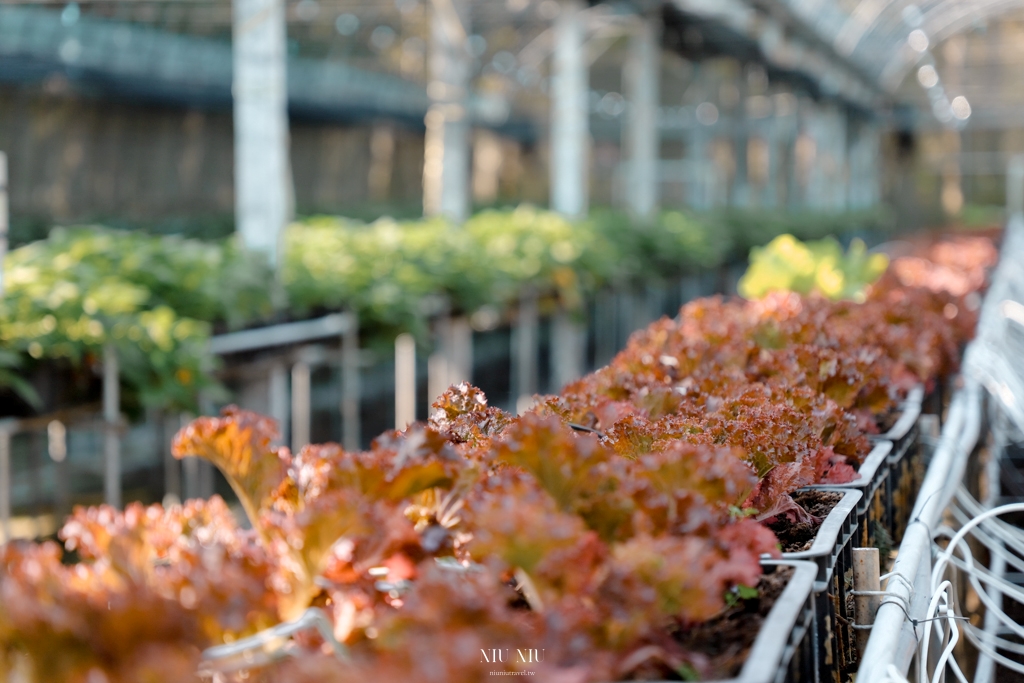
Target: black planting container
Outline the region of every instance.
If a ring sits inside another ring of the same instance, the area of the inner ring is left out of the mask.
[[[855,632],[851,625],[854,620],[851,606],[846,601],[852,586],[852,547],[859,547],[859,504],[863,499],[863,491],[856,489],[826,489],[814,486],[815,490],[829,490],[841,493],[842,497],[822,522],[809,550],[782,554],[785,561],[812,561],[816,566],[815,589],[816,637],[816,656],[820,681],[833,681],[841,683],[855,670],[858,658],[855,649]]]
[[[785,558],[781,560],[764,559],[761,563],[766,572],[778,567],[792,566],[795,570],[788,584],[769,612],[738,675],[721,683],[811,683],[816,680],[816,632],[817,622],[815,610],[814,589],[819,568],[814,563]]]
[[[889,475],[885,483],[886,492],[884,502],[886,509],[885,525],[894,548],[898,545],[903,536],[925,472],[923,453],[919,442],[920,430],[919,423],[924,397],[924,387],[919,385],[912,390],[901,406],[901,415],[889,432],[871,438],[876,441],[890,441],[893,445],[887,460]]]
[[[891,534],[887,525],[889,516],[887,509],[887,480],[891,472],[888,461],[893,445],[889,440],[879,439],[874,441],[872,450],[858,469],[858,477],[851,482],[842,484],[825,484],[806,487],[810,489],[845,490],[857,490],[863,494],[858,503],[856,521],[857,529],[856,547],[877,547],[888,548],[891,544]]]

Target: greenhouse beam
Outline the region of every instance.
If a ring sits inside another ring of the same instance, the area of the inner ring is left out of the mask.
[[[216,355],[226,355],[300,343],[342,335],[351,329],[355,329],[357,324],[354,315],[347,313],[336,313],[316,319],[282,324],[218,335],[211,338],[209,348],[210,352]]]

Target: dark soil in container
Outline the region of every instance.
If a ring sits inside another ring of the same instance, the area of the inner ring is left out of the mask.
[[[818,521],[806,522],[793,522],[784,516],[780,516],[767,525],[778,537],[783,552],[797,552],[809,550],[824,519],[840,501],[844,494],[840,492],[813,490],[795,492],[792,497],[795,502]]]
[[[902,414],[902,410],[891,410],[883,414],[876,416],[876,420],[880,434],[886,434],[895,426]]]
[[[688,652],[698,653],[707,658],[707,667],[702,667],[705,680],[720,680],[737,676],[748,657],[750,650],[770,611],[792,577],[794,570],[790,567],[779,567],[772,573],[763,575],[757,587],[757,598],[740,599],[716,617],[704,623],[685,630],[678,630],[673,633],[675,640]],[[666,680],[665,670],[647,671],[638,669],[633,676],[640,680]],[[671,672],[667,680],[681,680],[680,672]]]

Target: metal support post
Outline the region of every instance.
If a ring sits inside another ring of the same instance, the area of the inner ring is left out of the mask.
[[[104,347],[103,366],[103,408],[104,430],[104,484],[105,502],[114,507],[121,507],[121,473],[120,450],[120,399],[119,368],[117,352],[112,343],[108,342]]]
[[[310,443],[311,423],[311,371],[310,364],[304,360],[300,360],[291,367],[291,448],[293,453],[298,453],[302,448]]]
[[[442,215],[459,225],[467,218],[469,209],[470,123],[466,106],[471,64],[466,44],[466,28],[469,18],[469,4],[467,0],[443,0],[431,4],[430,48],[429,59],[430,81],[427,91],[432,101],[425,118],[426,129],[423,179],[424,213],[429,216]]]
[[[659,129],[658,122],[660,57],[659,52],[659,21],[654,18],[644,18],[642,24],[630,38],[628,59],[624,76],[629,104],[629,114],[625,131],[629,169],[628,184],[629,190],[627,199],[630,211],[637,217],[651,218],[657,209],[659,184],[658,177]]]
[[[553,319],[551,349],[552,389],[559,390],[567,384],[581,377],[584,371],[584,361],[586,337],[586,327],[577,321],[568,313],[561,310]]]
[[[268,391],[269,395],[268,400],[270,415],[277,423],[280,434],[280,443],[287,442],[289,419],[289,412],[288,408],[289,402],[288,373],[286,365],[281,361],[276,361],[271,366],[269,372]]]
[[[513,396],[515,400],[515,408],[517,413],[529,406],[533,396],[538,390],[538,355],[539,333],[539,312],[537,294],[530,289],[522,294],[519,305],[518,315],[513,331],[513,342],[514,346],[513,357]]]
[[[774,118],[767,122],[764,127],[767,158],[767,169],[762,190],[761,205],[767,207],[775,207],[779,204],[780,136],[780,122]]]
[[[595,364],[604,365],[608,363],[620,349],[618,337],[617,298],[615,293],[607,289],[603,289],[597,292],[594,310],[595,348]]]
[[[165,504],[172,503],[176,500],[180,501],[183,495],[181,462],[173,456],[170,448],[171,440],[169,436],[174,430],[175,417],[158,411],[156,417],[160,424],[161,444],[164,461]],[[180,427],[180,418],[178,421]]]
[[[411,334],[404,333],[397,336],[395,340],[395,429],[403,430],[416,420],[416,347],[415,340]]]
[[[428,392],[431,404],[453,385],[472,381],[472,363],[473,359],[472,330],[469,321],[466,317],[453,318],[446,316],[438,321],[436,332],[439,348],[428,357]]]
[[[1011,157],[1008,163],[1007,170],[1007,184],[1006,188],[1007,208],[1007,217],[1021,215],[1024,211],[1024,155],[1017,154]]]
[[[698,123],[690,128],[688,133],[686,154],[687,164],[687,202],[691,207],[699,209],[706,209],[711,207],[713,199],[712,186],[713,180],[711,176],[712,166],[708,158],[708,142],[710,135],[704,126]]]
[[[427,377],[429,412],[437,398],[446,391],[449,385],[449,369],[450,355],[448,351],[451,323],[450,317],[444,315],[435,322],[434,329],[434,335],[436,339],[434,351],[427,358]]]
[[[215,467],[213,463],[203,458],[189,458],[197,461],[197,496],[206,499],[212,496],[215,491]],[[208,391],[200,391],[198,399],[201,414],[206,415],[215,415],[217,411]]]
[[[7,157],[4,152],[0,152],[0,297],[4,295],[5,288],[4,261],[8,248],[9,218],[8,189],[8,172]]]
[[[199,464],[200,458],[196,457],[186,457],[180,460],[181,465],[182,487],[182,498],[186,500],[201,497],[200,487]],[[187,413],[181,413],[178,417],[179,427],[183,428],[187,426],[193,417],[193,416]]]
[[[47,426],[47,452],[54,465],[54,510],[58,520],[68,513],[69,503],[67,453],[67,434],[65,425],[60,420],[51,420]]]
[[[266,253],[271,263],[277,265],[283,229],[291,217],[293,200],[289,156],[286,73],[285,0],[233,0],[233,79],[235,150],[235,203],[237,226],[244,243],[248,248]]]
[[[7,542],[11,537],[10,521],[11,517],[11,454],[10,450],[11,442],[11,433],[16,422],[9,419],[0,423],[0,532],[2,536],[0,541]]]
[[[202,497],[199,467],[200,463],[200,459],[195,457],[188,457],[181,460],[184,477],[184,495],[185,499],[193,499]]]
[[[550,91],[552,106],[551,131],[551,209],[570,217],[583,217],[588,209],[589,161],[589,126],[588,69],[584,48],[583,3],[579,0],[569,0],[560,4],[561,11],[554,25],[555,43],[552,80]]]
[[[448,362],[448,386],[464,382],[472,382],[473,358],[473,331],[468,318],[463,316],[451,319],[448,331],[446,354]]]
[[[353,314],[353,322],[342,336],[342,394],[341,407],[342,429],[342,443],[345,449],[351,451],[358,450],[361,445],[360,394],[361,390],[360,379],[360,367],[359,342],[357,320]]]
[[[865,594],[855,594],[855,616],[857,625],[863,627],[873,624],[881,599],[879,553],[878,548],[852,548],[853,557],[854,587],[856,592]],[[857,630],[856,636],[858,651],[863,652],[866,646],[870,633],[869,629],[862,628]]]

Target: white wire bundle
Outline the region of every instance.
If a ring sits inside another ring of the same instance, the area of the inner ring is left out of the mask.
[[[962,369],[964,385],[954,396],[911,516],[914,521],[908,526],[858,671],[858,679],[891,683],[906,683],[903,673],[917,656],[917,681],[939,681],[950,668],[962,683],[967,682],[952,653],[962,636],[980,650],[977,683],[990,683],[993,662],[1024,674],[1024,666],[997,652],[1024,654],[1024,646],[998,636],[999,626],[1024,639],[1022,629],[1002,610],[1002,597],[1024,603],[1024,590],[1003,578],[1003,568],[1024,569],[1024,532],[998,519],[1001,514],[1024,510],[1022,503],[994,508],[1000,484],[998,459],[1012,431],[1017,438],[1024,433],[1024,272],[1019,265],[1024,257],[1024,217],[1015,213],[1008,224],[1000,260],[982,307],[976,338],[968,345]],[[981,434],[981,385],[997,400],[987,402],[1000,413],[1000,420],[992,420],[995,458],[988,465],[989,489],[997,492],[980,505],[962,489],[951,512],[961,527],[959,532],[943,529],[933,534],[967,470],[967,464]],[[985,629],[979,629],[957,613],[956,599],[960,577],[965,575],[987,609]],[[968,534],[988,549],[993,562],[989,568],[976,565],[964,540]],[[934,539],[943,536],[950,539],[945,550],[934,545]],[[928,555],[937,557],[932,572],[928,575]],[[929,654],[941,650],[929,663]]]
[[[1024,646],[978,628],[956,613],[954,602],[957,576],[964,575],[990,615],[1013,634],[1024,640],[1024,627],[1013,620],[993,597],[993,592],[1024,604],[1024,590],[975,562],[966,538],[970,535],[987,548],[993,555],[1024,572],[1024,531],[999,520],[998,516],[1017,512],[1024,513],[1024,503],[1013,503],[985,510],[961,487],[956,499],[962,510],[953,512],[962,525],[958,532],[943,526],[936,533],[936,538],[949,538],[949,543],[937,555],[931,574],[931,598],[926,614],[918,622],[926,625],[919,647],[917,661],[918,680],[939,683],[948,666],[961,683],[968,683],[952,653],[959,639],[962,624],[965,636],[977,649],[1005,668],[1024,674],[1024,665],[1001,654],[998,650],[1024,655]],[[929,654],[933,633],[942,650],[929,676]],[[957,570],[952,579],[943,578],[950,566]],[[973,515],[968,519],[964,511]]]

